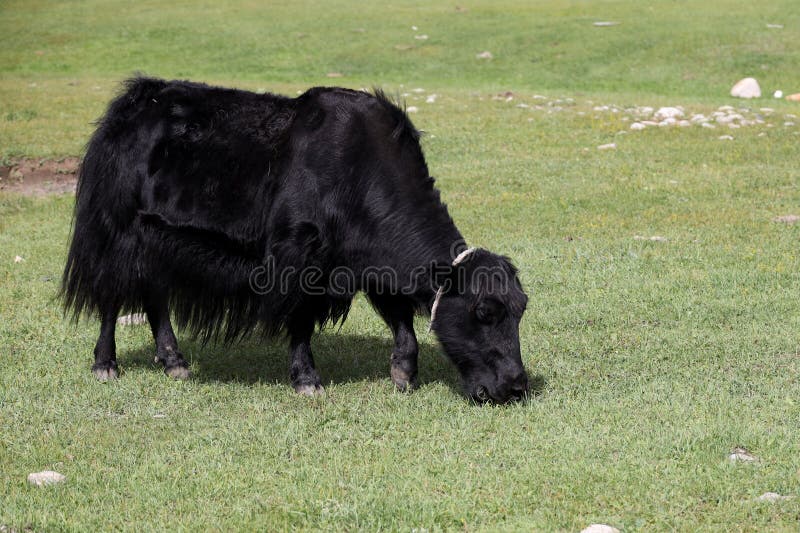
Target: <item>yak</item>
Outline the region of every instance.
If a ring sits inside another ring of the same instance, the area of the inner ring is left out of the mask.
[[[354,296],[362,291],[395,336],[389,375],[399,390],[416,387],[418,346],[413,324],[414,315],[431,313],[431,328],[462,377],[466,394],[478,402],[504,403],[525,397],[529,386],[520,351],[519,324],[528,301],[511,260],[483,249],[468,249],[429,173],[417,131],[404,110],[382,92],[316,87],[294,97],[137,76],[127,80],[96,126],[79,169],[72,234],[61,290],[65,308],[75,319],[84,314],[98,316],[101,326],[94,352],[93,376],[102,381],[118,378],[114,327],[120,312],[145,312],[155,340],[155,359],[173,379],[189,378],[188,364],[178,347],[170,317],[195,336],[232,342],[257,332],[266,337],[281,334],[288,338],[290,380],[299,395],[323,394],[309,341],[317,327],[344,322]]]

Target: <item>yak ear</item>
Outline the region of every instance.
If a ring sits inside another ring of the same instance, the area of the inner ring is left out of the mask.
[[[499,300],[490,296],[482,296],[475,306],[473,311],[475,317],[478,322],[489,325],[493,325],[499,323],[504,317],[506,313],[506,309],[503,303]]]

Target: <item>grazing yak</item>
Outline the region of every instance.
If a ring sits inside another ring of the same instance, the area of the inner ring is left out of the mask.
[[[467,249],[428,172],[418,133],[404,112],[377,90],[375,94],[338,88],[313,88],[296,98],[213,87],[198,83],[137,77],[126,81],[123,92],[111,103],[90,141],[79,174],[72,238],[62,282],[64,305],[77,317],[86,311],[102,320],[92,370],[100,381],[118,377],[114,326],[120,312],[145,311],[156,342],[156,357],[170,377],[187,378],[189,368],[177,345],[169,316],[201,338],[233,341],[257,331],[264,335],[286,334],[289,342],[291,383],[299,394],[323,393],[309,343],[316,326],[344,321],[355,293],[362,290],[394,335],[390,374],[398,389],[411,389],[416,383],[418,347],[413,325],[414,314],[432,312],[431,328],[462,376],[467,394],[477,401],[502,403],[525,397],[529,383],[520,355],[519,323],[528,302],[509,259],[482,249]]]

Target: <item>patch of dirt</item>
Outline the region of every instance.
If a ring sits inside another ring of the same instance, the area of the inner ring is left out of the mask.
[[[79,159],[74,157],[70,157],[58,160],[38,159],[20,159],[12,160],[10,165],[0,165],[0,191],[16,193],[33,196],[41,196],[55,194],[74,193],[76,184]]]

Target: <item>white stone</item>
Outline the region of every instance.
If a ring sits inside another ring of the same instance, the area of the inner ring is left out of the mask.
[[[415,106],[410,106],[406,108],[406,112],[409,113],[416,113],[418,112],[418,108]]]
[[[24,259],[22,256],[16,255],[14,259],[14,263],[20,263],[24,261]]]
[[[424,93],[425,91],[425,89],[421,88],[415,88],[411,90],[413,91],[411,92],[416,93]]]
[[[31,484],[39,487],[59,483],[64,481],[67,477],[57,472],[48,470],[40,472],[28,474],[27,481]]]
[[[708,122],[703,122],[701,125],[702,127],[711,129],[715,129],[716,127],[715,125]]]
[[[417,40],[427,40],[429,35],[423,34],[419,35],[415,35],[414,38]]]
[[[772,29],[783,29],[784,26],[781,24],[767,23],[766,26],[767,28]]]
[[[767,492],[756,498],[757,501],[773,502],[791,499],[793,497],[789,495],[782,495],[778,493],[772,492]]]
[[[604,524],[592,524],[582,530],[581,533],[619,533],[618,529],[608,525]]]
[[[779,99],[783,97],[783,91],[779,90],[776,90],[773,94],[773,96],[774,98]]]
[[[484,51],[476,55],[477,60],[478,59],[492,59],[493,57],[492,53],[488,51]]]
[[[426,103],[430,104],[435,103],[436,99],[437,99],[438,95],[434,94],[430,94],[426,99]]]
[[[678,121],[676,119],[672,117],[668,117],[663,120],[659,123],[659,126],[663,127],[675,125]]]
[[[614,143],[609,143],[607,144],[600,145],[596,148],[598,148],[598,150],[611,150],[616,149],[616,144]]]
[[[728,457],[729,460],[733,462],[755,462],[759,459],[750,453],[747,449],[739,447],[733,449],[731,453]]]
[[[633,130],[642,130],[646,128],[646,125],[639,122],[635,122],[631,124],[630,129]]]
[[[655,118],[659,119],[674,118],[680,118],[684,116],[684,114],[682,110],[676,107],[660,107],[655,114]]]
[[[756,79],[752,78],[744,78],[736,83],[730,91],[730,96],[741,98],[761,98],[761,89]]]
[[[597,21],[592,24],[596,27],[607,27],[619,25],[620,23],[616,21]]]
[[[734,138],[730,135],[723,135],[718,138],[721,140],[734,140]]]
[[[677,125],[680,127],[687,127],[691,126],[691,122],[687,120],[682,120],[677,123]]]

